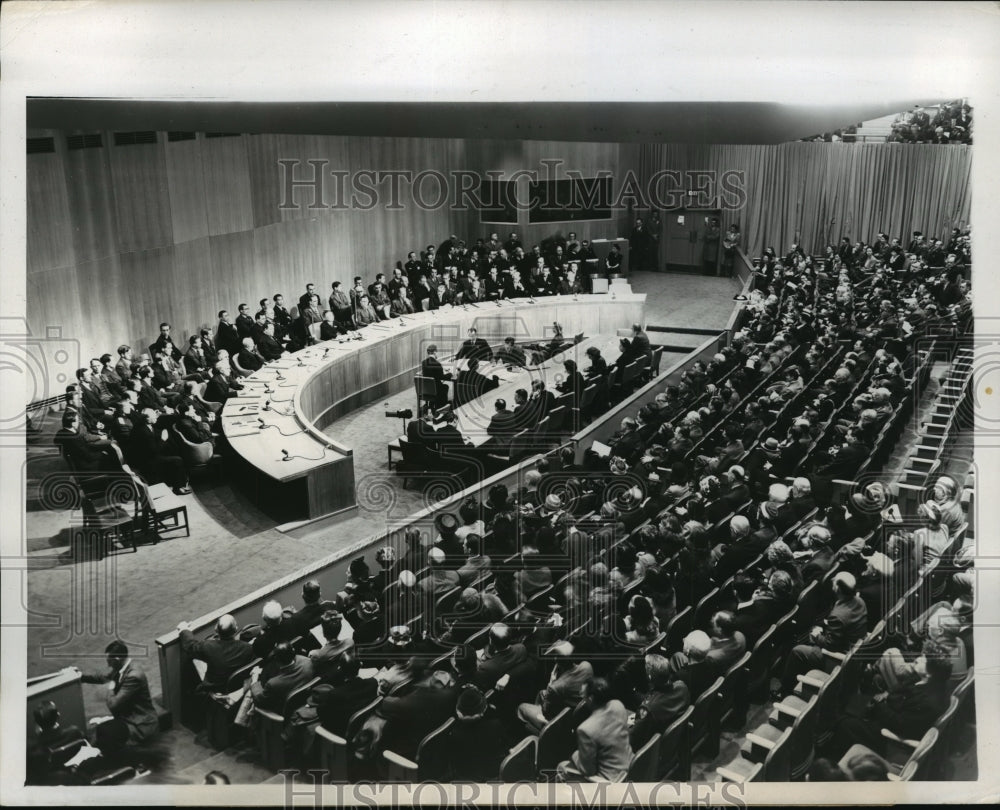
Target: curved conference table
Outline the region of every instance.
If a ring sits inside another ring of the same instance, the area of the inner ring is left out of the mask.
[[[257,483],[290,507],[296,521],[312,521],[356,508],[353,450],[322,433],[336,419],[363,406],[413,388],[413,378],[430,343],[436,344],[443,358],[456,352],[472,326],[494,348],[510,335],[519,342],[550,341],[554,322],[560,324],[564,335],[615,335],[616,331],[644,321],[645,294],[617,293],[486,302],[417,313],[371,325],[361,331],[362,340],[344,338],[326,341],[273,361],[241,381],[245,388],[227,401],[221,413],[223,430],[234,452],[243,459],[257,478]]]

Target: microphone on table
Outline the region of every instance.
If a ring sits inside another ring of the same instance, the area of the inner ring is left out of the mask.
[[[305,364],[301,356],[301,354],[298,358],[298,366],[302,368]]]
[[[325,348],[324,350],[323,359],[327,359],[326,358],[328,355],[330,350],[329,348]]]
[[[270,405],[270,400],[265,399],[265,401],[263,407],[263,411],[267,411],[271,410]],[[269,390],[268,393],[272,393]]]
[[[279,380],[285,380],[286,378],[284,377],[279,369],[278,371],[277,369],[277,374],[276,379]]]
[[[282,461],[288,461],[292,460],[292,458],[286,449],[282,449],[281,451],[283,455]]]

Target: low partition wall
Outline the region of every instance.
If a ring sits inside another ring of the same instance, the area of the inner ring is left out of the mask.
[[[392,514],[392,488],[385,485],[387,532],[365,538],[191,622],[189,627],[197,638],[204,638],[212,634],[218,616],[232,614],[240,626],[259,623],[264,602],[275,599],[282,604],[299,604],[303,582],[316,579],[325,594],[332,595],[346,582],[349,563],[358,556],[367,556],[370,562],[376,549],[389,544],[401,546],[405,531],[415,528],[428,533],[432,530],[434,518],[442,512],[455,512],[464,499],[471,496],[484,500],[491,486],[501,483],[513,491],[519,486],[524,472],[534,467],[536,455],[467,489],[409,515]],[[634,415],[641,406],[652,401],[669,384],[676,383],[689,365],[698,360],[707,361],[726,344],[727,334],[723,332],[707,340],[615,408],[597,419],[573,437],[578,455],[594,441],[607,442],[618,428],[622,414]],[[160,670],[163,702],[178,720],[184,721],[185,669],[190,669],[175,629],[156,638]],[[380,493],[368,493],[368,497],[374,500]]]

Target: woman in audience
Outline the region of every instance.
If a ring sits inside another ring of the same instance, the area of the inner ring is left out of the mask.
[[[645,645],[653,641],[661,631],[659,621],[654,614],[651,603],[644,595],[634,595],[628,603],[628,615],[624,618],[625,638],[628,644]]]

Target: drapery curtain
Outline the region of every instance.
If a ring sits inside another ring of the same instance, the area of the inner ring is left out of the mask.
[[[637,175],[644,186],[659,170],[741,171],[745,177],[746,203],[738,210],[723,210],[722,225],[739,222],[748,254],[757,256],[765,247],[773,246],[780,255],[797,239],[811,253],[821,253],[826,243],[836,244],[842,236],[870,242],[881,229],[907,243],[913,230],[921,230],[928,236],[946,237],[952,228],[969,224],[972,147],[898,144],[793,143],[777,145],[640,145]]]
[[[795,237],[812,253],[843,236],[870,240],[880,228],[907,241],[913,229],[940,236],[969,219],[971,147],[895,144],[692,145],[275,135],[172,141],[159,132],[157,143],[114,147],[112,132],[104,132],[104,147],[69,151],[64,133],[55,133],[56,153],[27,156],[27,310],[29,327],[36,336],[55,326],[76,345],[83,361],[126,343],[145,347],[156,335],[159,321],[171,321],[177,340],[215,319],[216,313],[281,291],[292,305],[308,282],[314,282],[325,301],[332,281],[390,271],[397,260],[453,233],[466,238],[514,229],[480,223],[479,212],[405,205],[401,210],[309,209],[307,195],[298,209],[279,209],[284,192],[278,159],[325,160],[328,170],[398,169],[475,172],[485,179],[487,171],[542,170],[542,160],[562,160],[555,177],[572,168],[586,177],[612,171],[616,195],[630,170],[643,185],[659,169],[743,171],[746,200],[738,210],[724,211],[722,225],[740,222],[746,252],[756,256],[768,244],[783,252]],[[611,220],[530,226],[523,210],[516,230],[527,247],[558,231],[577,230],[581,238],[627,236],[635,211],[620,210]],[[66,374],[51,364],[46,396],[65,386]]]

